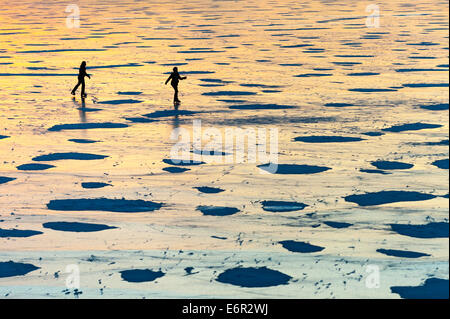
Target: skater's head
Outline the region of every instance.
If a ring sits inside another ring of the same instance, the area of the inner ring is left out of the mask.
[[[86,66],[86,61],[82,61],[81,65],[80,66],[81,68],[85,68]]]
[[[174,67],[173,70],[173,72],[178,72],[178,68],[176,67]]]

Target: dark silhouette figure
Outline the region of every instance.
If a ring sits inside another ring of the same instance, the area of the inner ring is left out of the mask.
[[[180,80],[183,80],[187,78],[188,77],[181,77],[179,73],[178,72],[178,68],[174,66],[173,71],[165,82],[166,86],[170,79],[171,80],[171,84],[174,89],[174,104],[176,104],[181,102],[178,98],[178,84]]]
[[[85,92],[85,76],[87,76],[90,80],[90,76],[86,71],[86,63],[87,62],[83,61],[80,66],[79,70],[78,81],[77,85],[74,87],[71,93],[73,95],[75,95],[76,91],[81,84],[81,97],[84,98],[87,96]]]

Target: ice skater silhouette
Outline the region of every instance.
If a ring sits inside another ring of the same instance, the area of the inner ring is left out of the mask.
[[[180,80],[183,80],[187,78],[186,76],[182,78],[178,72],[178,68],[174,66],[173,71],[168,78],[165,83],[166,86],[170,79],[171,80],[171,84],[174,89],[174,104],[180,103],[181,102],[178,98],[178,84]]]
[[[85,92],[85,76],[87,76],[90,80],[90,76],[86,71],[86,63],[84,60],[81,64],[79,69],[78,82],[71,92],[72,95],[75,95],[76,91],[80,85],[82,86],[81,91],[81,97],[84,98],[87,96]]]

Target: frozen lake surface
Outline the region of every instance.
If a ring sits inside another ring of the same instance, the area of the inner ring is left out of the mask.
[[[0,298],[212,298],[448,298],[449,205],[448,198],[449,116],[448,83],[448,2],[391,0],[380,4],[379,28],[367,27],[366,1],[217,1],[199,0],[186,2],[106,1],[81,1],[79,29],[67,24],[66,2],[0,1]],[[270,159],[233,161],[233,156],[243,150],[240,145],[208,156],[210,138],[205,132],[200,144],[190,139],[188,157],[174,157],[171,151],[177,140],[170,139],[176,129],[195,137],[194,121],[225,140],[228,129],[278,130],[277,170],[272,172]],[[163,84],[174,65],[187,79],[179,83],[181,104],[174,110],[171,86]],[[87,99],[70,96],[82,60],[87,61]],[[80,285],[77,291],[65,284],[74,268],[79,270]]]

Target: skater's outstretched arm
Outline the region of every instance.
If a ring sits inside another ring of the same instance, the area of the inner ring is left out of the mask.
[[[170,80],[172,78],[173,74],[171,74],[167,79],[165,82],[165,85],[167,85],[167,84]]]

